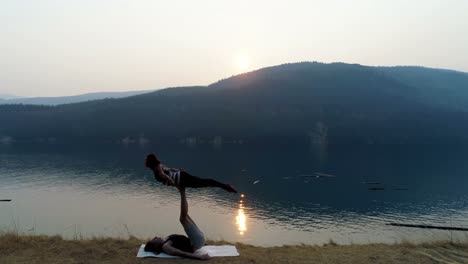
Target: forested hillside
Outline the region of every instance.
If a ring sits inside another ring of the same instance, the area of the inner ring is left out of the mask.
[[[99,100],[73,104],[50,106],[0,105],[0,136],[11,138],[16,141],[40,141],[45,140],[83,142],[129,142],[143,138],[152,142],[227,143],[272,143],[277,142],[327,144],[360,143],[468,143],[468,75],[460,72],[412,67],[370,67],[352,64],[337,63],[329,64],[304,62],[270,67],[228,78],[208,86],[172,88],[125,98]]]

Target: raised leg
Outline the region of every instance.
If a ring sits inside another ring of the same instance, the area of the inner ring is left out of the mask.
[[[212,179],[205,179],[194,176],[189,174],[185,172],[182,172],[181,175],[183,183],[184,186],[189,187],[195,188],[212,187],[218,187],[230,192],[236,193],[237,192],[231,185],[222,183]]]
[[[188,214],[188,205],[186,197],[185,188],[186,187],[179,187],[180,194],[181,196],[180,215],[179,219],[181,223],[184,227],[193,223],[193,221]]]
[[[185,187],[178,187],[181,197],[181,206],[180,217],[179,219],[188,237],[190,238],[193,249],[196,250],[202,247],[205,243],[205,238],[203,233],[198,227],[188,213],[188,205],[185,192]]]

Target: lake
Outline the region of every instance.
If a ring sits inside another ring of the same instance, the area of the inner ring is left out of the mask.
[[[130,235],[146,238],[184,232],[178,221],[180,203],[177,189],[163,186],[154,180],[151,172],[144,167],[144,157],[154,151],[164,164],[172,167],[181,168],[198,177],[211,178],[233,184],[241,194],[231,194],[217,188],[187,189],[189,213],[209,239],[267,246],[289,244],[322,244],[332,240],[341,244],[377,242],[392,243],[400,241],[468,240],[468,232],[431,230],[388,226],[388,222],[464,227],[468,227],[468,149],[458,146],[403,146],[399,145],[377,146],[282,146],[254,147],[245,145],[202,146],[98,145],[92,147],[52,144],[25,146],[12,144],[0,146],[0,199],[12,199],[12,202],[0,202],[0,231],[16,230],[33,234],[58,234],[68,238],[101,236],[126,237]]]

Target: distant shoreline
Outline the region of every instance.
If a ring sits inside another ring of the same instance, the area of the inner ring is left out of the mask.
[[[240,257],[213,258],[207,263],[266,263],[270,264],[279,263],[431,263],[435,262],[450,263],[468,263],[468,243],[454,243],[447,241],[417,244],[407,243],[392,244],[338,245],[332,241],[328,243],[322,246],[303,245],[274,247],[260,247],[237,243],[236,246],[240,254]],[[20,235],[13,233],[0,234],[0,263],[109,263],[148,263],[148,260],[135,258],[140,245],[147,241],[133,237],[128,239],[108,238],[102,238],[66,240],[59,236],[27,235]],[[157,263],[174,263],[174,260],[158,259]],[[193,260],[178,260],[177,263],[193,263]],[[230,244],[226,242],[212,242],[208,244]]]

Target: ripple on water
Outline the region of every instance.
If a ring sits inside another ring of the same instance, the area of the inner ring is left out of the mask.
[[[344,243],[373,241],[380,242],[392,242],[408,237],[442,237],[449,233],[385,226],[389,222],[415,223],[460,226],[468,226],[468,196],[453,197],[439,196],[433,199],[408,199],[386,200],[384,193],[376,198],[367,193],[352,203],[339,200],[335,201],[308,196],[304,200],[299,199],[301,190],[296,184],[285,185],[281,188],[289,188],[293,195],[284,197],[267,188],[274,188],[274,183],[269,183],[265,177],[262,186],[240,185],[240,189],[246,189],[245,198],[229,194],[219,189],[188,189],[187,193],[191,210],[195,208],[200,211],[193,212],[202,226],[213,227],[206,232],[212,232],[213,236],[224,237],[235,241],[243,239],[256,244],[266,243],[280,233],[292,242],[320,243],[332,238]],[[150,173],[138,169],[121,167],[115,164],[106,164],[97,166],[85,160],[45,156],[39,157],[24,156],[19,158],[13,156],[0,158],[0,193],[14,194],[19,193],[24,194],[24,198],[19,197],[19,202],[8,205],[30,226],[30,219],[43,217],[37,209],[55,210],[33,199],[37,196],[60,207],[60,200],[72,203],[74,198],[78,200],[70,212],[75,218],[71,220],[63,215],[63,221],[78,221],[74,223],[61,223],[58,214],[53,226],[38,222],[38,228],[52,233],[56,232],[73,233],[77,225],[83,230],[91,229],[90,233],[108,232],[112,234],[122,234],[124,224],[142,234],[164,232],[171,228],[180,228],[177,219],[179,200],[179,195],[175,187],[167,187],[155,182]],[[247,230],[242,238],[238,233],[240,228],[235,226],[241,202]],[[78,212],[92,212],[97,218],[82,217]],[[155,218],[163,222],[161,231],[153,224]],[[11,216],[9,222],[0,222],[0,227],[11,223]],[[62,205],[64,211],[71,209]],[[44,219],[48,215],[44,211]]]

